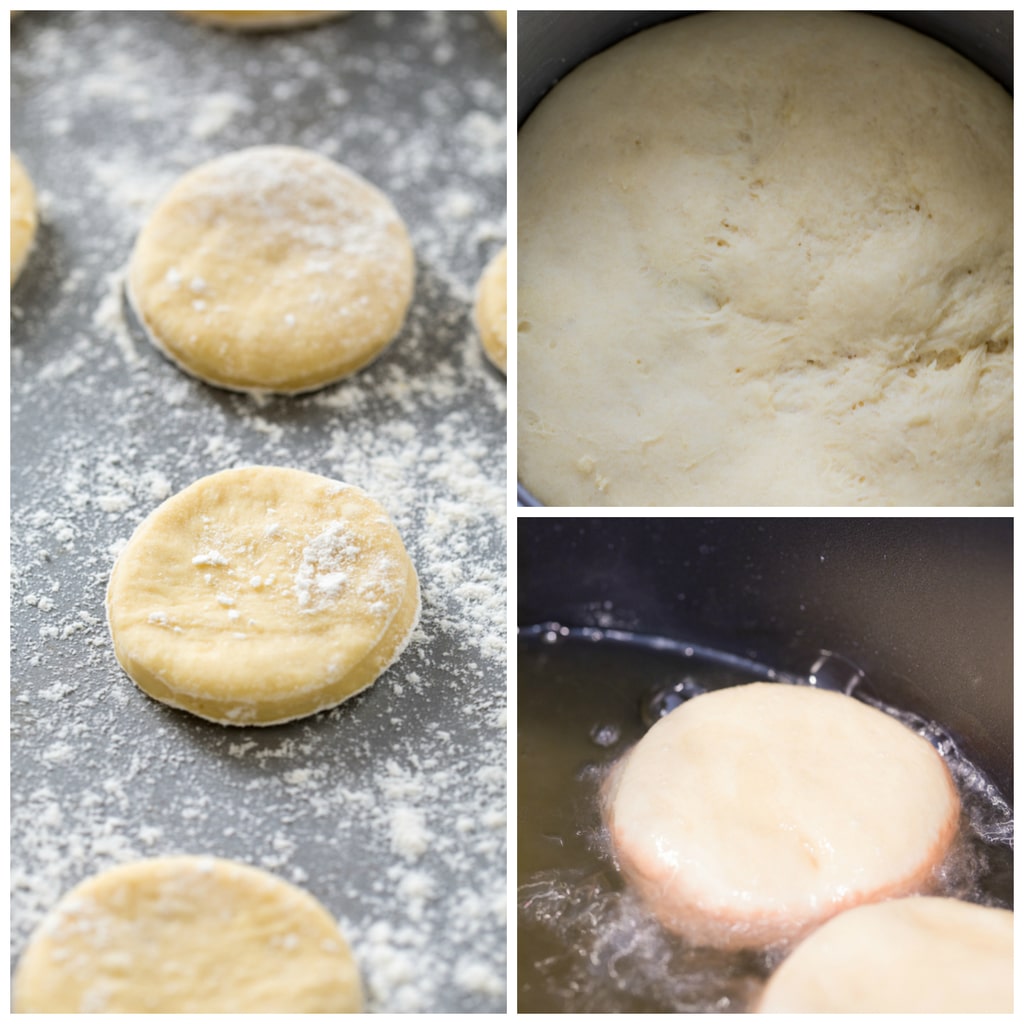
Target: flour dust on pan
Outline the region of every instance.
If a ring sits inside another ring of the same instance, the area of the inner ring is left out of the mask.
[[[763,664],[698,645],[611,629],[570,628],[554,622],[520,630],[519,683],[519,1007],[520,1012],[740,1012],[751,1009],[765,982],[787,951],[783,946],[732,952],[696,947],[665,930],[618,876],[600,815],[599,794],[610,769],[660,716],[704,692],[766,678]],[[882,703],[859,668],[837,653],[824,651],[800,678],[775,672],[780,681],[848,692],[901,720],[936,747],[956,784],[963,810],[959,836],[936,876],[938,893],[992,906],[1012,906],[1013,811],[985,773],[967,758],[943,726]]]
[[[342,923],[364,980],[367,1012],[502,1013],[506,1006],[506,434],[505,382],[487,365],[472,323],[473,290],[484,265],[506,237],[506,45],[480,11],[360,11],[305,31],[240,36],[194,24],[173,12],[32,11],[19,18],[11,51],[11,140],[38,188],[40,231],[13,295],[11,355],[11,959],[17,961],[37,924],[80,880],[123,861],[204,851],[259,867],[309,891]],[[375,497],[399,529],[422,586],[423,617],[400,661],[376,684],[330,712],[261,730],[230,730],[149,700],[119,670],[102,609],[109,572],[120,550],[149,511],[200,477],[248,464],[294,467],[360,486]],[[374,362],[338,385],[301,396],[254,396],[215,389],[188,377],[152,348],[124,300],[125,265],[147,216],[182,172],[223,155],[267,142],[306,149],[348,166],[388,194],[407,226],[417,258],[415,297],[399,338]]]

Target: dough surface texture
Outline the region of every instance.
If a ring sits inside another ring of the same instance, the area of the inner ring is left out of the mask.
[[[548,505],[1012,505],[1012,100],[998,84],[947,47],[877,16],[850,14],[715,13],[686,17],[640,33],[573,69],[544,99],[519,132],[518,382],[520,481]]]
[[[880,1013],[1011,1013],[1013,1009],[1013,912],[950,899],[931,897],[915,897],[858,908],[839,915],[805,940],[771,977],[758,1006],[759,1012]]]
[[[614,770],[605,788],[605,812],[614,851],[624,875],[663,924],[695,944],[729,948],[757,947],[795,939],[842,910],[863,902],[912,893],[927,885],[934,869],[941,863],[957,830],[960,801],[944,762],[931,746],[892,717],[842,694],[788,684],[757,683],[710,692],[689,701],[657,723]]]
[[[478,285],[475,306],[475,318],[484,351],[492,363],[504,373],[507,368],[507,250],[504,246],[485,268]]]
[[[11,158],[11,285],[13,286],[26,260],[34,240],[37,227],[37,213],[35,193],[32,182],[20,161],[12,153]]]
[[[336,18],[348,13],[344,11],[189,11],[183,13],[196,20],[221,27],[234,29],[240,31],[261,31],[305,26]]]
[[[318,154],[292,147],[254,147],[215,159],[185,174],[160,202],[137,239],[129,268],[128,294],[153,343],[185,371],[209,383],[234,390],[294,393],[316,389],[353,373],[376,357],[400,330],[414,290],[414,258],[406,228],[391,202],[376,188],[351,171]]]
[[[19,964],[13,983],[13,1009],[19,1013],[359,1012],[362,1007],[361,983],[351,952],[335,921],[312,896],[264,871],[218,858],[181,856],[140,861],[110,869],[83,882],[62,899],[37,930]]]
[[[419,620],[420,600],[417,576],[397,530],[381,506],[361,489],[296,469],[252,467],[225,471],[201,479],[160,505],[136,530],[114,565],[107,592],[107,614],[117,660],[139,687],[153,698],[221,724],[270,725],[309,715],[334,706],[369,686],[401,654]]]

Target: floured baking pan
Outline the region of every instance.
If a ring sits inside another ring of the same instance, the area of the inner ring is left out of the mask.
[[[359,13],[318,25],[250,36],[203,25],[171,12],[24,12],[12,25],[12,144],[36,184],[41,214],[39,234],[12,295],[12,957],[62,894],[87,876],[120,862],[171,854],[211,854],[263,867],[308,890],[340,921],[354,948],[372,1011],[495,1012],[505,1009],[505,384],[482,355],[470,313],[476,280],[505,239],[505,41],[483,12]],[[372,494],[396,523],[419,575],[424,611],[409,648],[373,687],[330,712],[266,729],[226,728],[151,701],[118,669],[104,618],[104,591],[115,557],[139,522],[163,500],[206,474],[249,464],[285,465],[356,484]],[[187,377],[152,346],[124,302],[124,272],[136,234],[160,195],[187,170],[220,154],[265,143],[308,147],[354,169],[390,197],[408,226],[416,256],[416,290],[405,328],[376,362],[343,382],[305,396],[254,398],[219,390]]]

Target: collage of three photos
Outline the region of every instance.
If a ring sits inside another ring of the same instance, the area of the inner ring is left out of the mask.
[[[11,11],[10,754],[11,1009],[16,1013],[1011,1013],[1013,1008],[1013,12],[557,12],[523,11]]]

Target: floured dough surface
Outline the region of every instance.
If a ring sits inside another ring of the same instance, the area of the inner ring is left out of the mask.
[[[183,13],[194,19],[221,27],[244,31],[262,31],[308,25],[317,23],[342,16],[349,12],[341,11],[189,11]]]
[[[842,910],[862,902],[911,893],[926,885],[945,855],[958,827],[959,800],[946,766],[934,748],[892,717],[842,694],[787,684],[756,683],[711,692],[690,700],[656,724],[616,768],[607,784],[605,812],[613,848],[623,873],[663,924],[695,943],[728,948],[752,947],[793,940]]]
[[[1013,1009],[1013,912],[944,898],[915,897],[858,908],[839,915],[805,940],[770,978],[758,1007],[759,1012],[882,1013],[1011,1013]]]
[[[418,621],[420,606],[418,579],[400,536],[383,508],[361,489],[297,470],[274,467],[248,467],[206,476],[162,504],[139,526],[115,563],[107,593],[107,614],[117,660],[142,690],[160,701],[226,725],[269,725],[305,716],[334,706],[368,686],[400,655]]]
[[[119,866],[89,879],[65,895],[35,933],[18,966],[13,985],[13,1011],[20,1013],[358,1012],[363,1008],[359,975],[348,945],[331,916],[309,894],[263,871],[219,858],[182,856],[141,861]]]
[[[504,246],[485,268],[478,285],[475,306],[475,319],[485,353],[493,364],[504,373],[507,368],[507,250]]]
[[[520,479],[542,502],[554,505],[1012,505],[1012,101],[1004,89],[950,49],[880,17],[849,14],[722,14],[693,15],[643,32],[587,61],[564,78],[529,117],[519,135],[518,392]]]
[[[26,260],[34,240],[37,227],[37,213],[35,193],[32,182],[20,161],[12,153],[11,158],[11,285],[13,286]]]
[[[316,153],[293,147],[270,146],[245,149],[208,162],[185,175],[160,202],[137,239],[129,270],[129,298],[154,343],[185,371],[211,384],[238,390],[292,393],[315,389],[349,375],[375,358],[400,330],[414,290],[414,257],[405,225],[385,195],[351,171]]]

